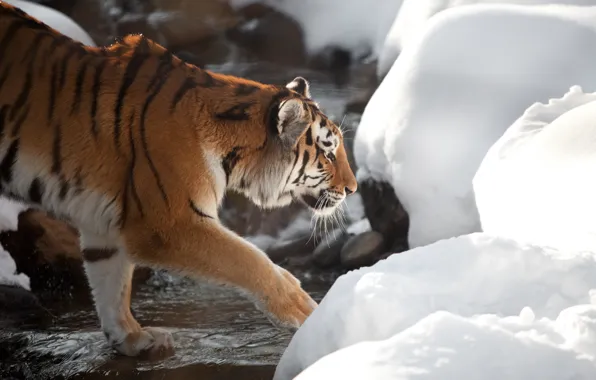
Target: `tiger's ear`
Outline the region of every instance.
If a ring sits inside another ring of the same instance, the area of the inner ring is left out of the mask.
[[[310,115],[303,109],[302,102],[298,99],[289,99],[280,103],[278,112],[277,129],[278,134],[284,146],[288,148],[294,147],[298,140],[310,123]]]
[[[311,98],[308,81],[302,77],[296,77],[295,79],[286,85],[286,88],[296,92],[309,99]]]

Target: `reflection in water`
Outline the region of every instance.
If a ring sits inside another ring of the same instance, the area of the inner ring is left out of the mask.
[[[102,333],[92,304],[71,301],[61,304],[45,305],[55,317],[49,327],[36,324],[22,324],[15,328],[0,329],[0,379],[198,379],[271,379],[276,365],[291,337],[291,333],[274,327],[252,303],[232,290],[160,274],[138,289],[133,296],[132,311],[141,324],[168,328],[175,338],[176,355],[161,361],[149,361],[115,355],[107,345]],[[312,95],[333,120],[341,120],[346,101],[357,89],[348,87],[337,88],[328,77],[320,73],[292,70],[291,75],[285,70],[267,68],[266,63],[240,65],[236,64],[211,67],[207,69],[243,76],[268,83],[284,84],[300,74],[310,81]],[[314,276],[303,273],[298,275],[307,291],[319,302],[335,279],[336,275]]]

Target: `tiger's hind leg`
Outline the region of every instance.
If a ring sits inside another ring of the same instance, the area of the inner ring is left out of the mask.
[[[105,243],[105,239],[99,239],[81,233],[81,243],[85,270],[92,293],[97,313],[101,323],[101,327],[110,345],[121,354],[129,356],[137,356],[142,353],[161,356],[173,354],[173,340],[171,334],[163,329],[155,328],[142,328],[132,315],[130,308],[132,281],[134,266],[124,250]]]

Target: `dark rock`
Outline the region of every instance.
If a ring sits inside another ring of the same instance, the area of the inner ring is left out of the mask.
[[[342,234],[338,229],[330,234],[330,237],[323,237],[321,241],[312,254],[313,262],[316,265],[321,268],[329,268],[340,264],[341,259],[340,257],[341,251],[348,238],[348,234]]]
[[[309,236],[305,236],[296,238],[290,241],[283,241],[268,248],[266,252],[272,261],[276,262],[280,262],[290,257],[297,256],[306,256],[310,254],[315,247],[314,240]]]
[[[368,266],[374,264],[384,250],[385,246],[385,242],[383,236],[379,233],[375,231],[369,231],[362,234],[353,236],[347,241],[341,250],[341,265],[348,269],[356,269],[364,266]]]
[[[5,328],[12,325],[19,326],[31,323],[38,324],[48,322],[52,319],[52,315],[43,307],[36,296],[28,290],[16,285],[0,285],[0,327]]]
[[[115,31],[117,36],[121,37],[130,34],[142,34],[146,37],[155,41],[159,41],[159,34],[148,22],[147,14],[137,13],[135,14],[127,14],[119,19],[115,23]]]
[[[301,66],[306,64],[306,52],[301,27],[296,21],[284,14],[262,4],[252,4],[238,10],[239,14],[244,17],[244,22],[235,27],[228,30],[227,37],[246,51],[251,60],[264,61],[290,66]]]
[[[89,297],[89,289],[82,262],[82,257],[79,246],[78,233],[73,227],[66,223],[52,218],[43,212],[34,210],[29,210],[19,214],[18,231],[5,231],[0,234],[0,243],[12,256],[19,272],[25,273],[30,279],[30,286],[33,293],[42,293],[46,296],[60,296],[67,295]],[[138,268],[135,272],[135,282],[144,280],[149,277],[151,270],[147,268]]]
[[[366,216],[369,220],[373,231],[377,231],[384,237],[386,245],[384,249],[388,250],[393,248],[396,242],[402,245],[407,242],[407,238],[409,226],[409,218],[407,213],[398,199],[391,185],[385,182],[378,182],[371,180],[366,180],[359,183],[359,188],[362,198]]]

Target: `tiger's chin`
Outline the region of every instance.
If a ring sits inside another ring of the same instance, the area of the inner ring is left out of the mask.
[[[302,194],[298,196],[298,200],[305,205],[310,209],[317,215],[324,216],[332,215],[336,211],[337,207],[341,204],[341,200],[335,200],[328,197],[324,195],[317,197],[311,194]]]

